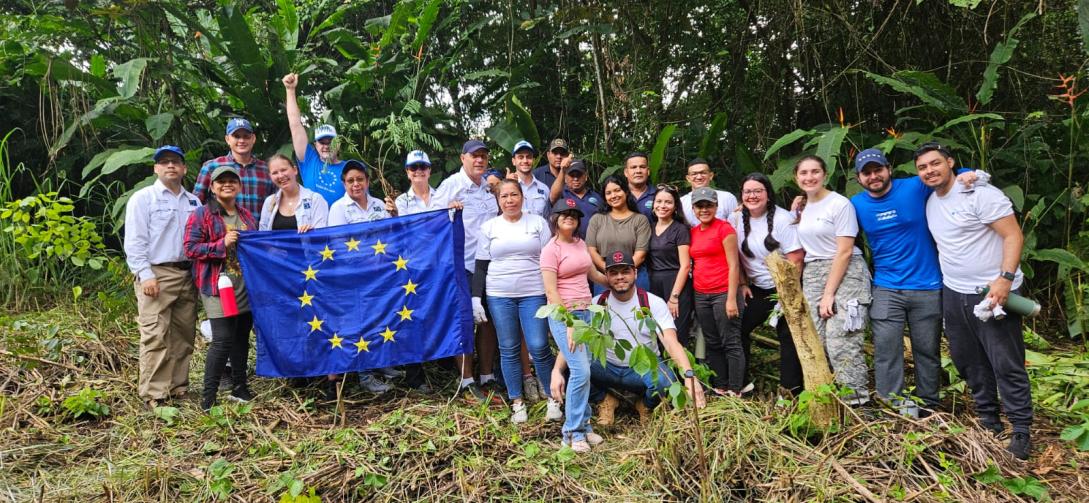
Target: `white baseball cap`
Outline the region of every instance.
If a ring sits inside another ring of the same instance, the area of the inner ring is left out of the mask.
[[[331,125],[326,124],[316,127],[314,134],[314,142],[319,141],[326,138],[334,138],[337,136],[337,132],[335,128]]]
[[[424,164],[430,167],[431,163],[427,154],[421,150],[414,150],[408,154],[405,164],[406,168],[412,165],[417,164]]]

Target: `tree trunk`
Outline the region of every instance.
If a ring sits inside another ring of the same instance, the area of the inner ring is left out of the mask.
[[[766,263],[776,286],[783,317],[789,325],[803,372],[805,387],[809,390],[814,390],[825,384],[833,385],[833,377],[825,351],[810,314],[809,307],[802,290],[798,268],[778,251],[766,257]],[[826,428],[837,420],[838,414],[835,400],[826,404],[814,399],[810,404],[811,421],[820,428]]]

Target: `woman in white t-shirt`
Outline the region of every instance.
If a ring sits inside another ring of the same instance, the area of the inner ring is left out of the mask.
[[[743,209],[730,215],[730,222],[737,231],[740,251],[740,259],[747,281],[739,288],[746,299],[741,322],[741,338],[746,362],[750,361],[751,333],[766,321],[776,305],[776,289],[765,261],[766,257],[776,250],[780,251],[800,269],[805,254],[798,240],[796,227],[789,212],[775,204],[773,186],[769,179],[761,173],[752,173],[743,178],[740,192]],[[785,320],[779,320],[775,326],[778,337],[780,350],[780,387],[796,395],[804,388],[801,367],[789,327]],[[748,374],[743,382],[750,382]]]
[[[852,405],[868,402],[868,374],[863,352],[864,329],[868,316],[868,306],[871,300],[871,277],[860,250],[854,243],[858,232],[858,225],[853,206],[847,198],[826,188],[827,169],[824,159],[808,154],[794,165],[795,180],[805,194],[797,228],[799,239],[805,253],[803,279],[803,290],[809,304],[812,318],[822,339],[837,382],[852,389],[855,393],[847,398]]]
[[[502,214],[482,223],[476,256],[476,271],[473,276],[472,290],[475,303],[483,295],[497,333],[502,371],[512,405],[512,422],[523,423],[528,420],[528,411],[523,396],[521,349],[523,336],[544,389],[550,389],[550,378],[555,359],[550,347],[547,320],[535,317],[538,309],[547,303],[540,265],[541,250],[551,238],[548,223],[540,216],[522,213],[523,193],[518,180],[504,179],[497,186],[499,206]],[[562,411],[558,402],[549,398],[547,418],[554,420],[562,418]]]

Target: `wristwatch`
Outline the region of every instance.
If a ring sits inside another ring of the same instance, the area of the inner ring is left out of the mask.
[[[683,374],[685,378],[693,378],[694,376],[694,371],[691,369],[687,370]]]
[[[1015,280],[1015,273],[1006,271],[1002,271],[1000,275],[1000,277],[1001,277],[1012,282],[1013,281]]]

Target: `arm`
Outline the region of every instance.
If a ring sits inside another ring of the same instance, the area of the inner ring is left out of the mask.
[[[595,267],[591,267],[587,274],[588,279],[594,283],[607,288],[609,286],[607,276]]]
[[[562,350],[556,356],[555,364],[552,371],[550,388],[551,396],[554,400],[563,403],[565,396],[565,381],[564,372],[567,366]]]
[[[193,211],[188,220],[185,228],[184,249],[187,257],[193,260],[212,259],[222,259],[226,258],[226,245],[223,237],[213,241],[207,241],[208,236],[204,231],[201,221],[203,216],[203,210]]]
[[[740,280],[740,268],[738,254],[737,236],[736,233],[730,233],[723,241],[724,248],[728,267],[728,292],[725,307],[728,318],[735,318],[739,316],[739,310],[737,302],[737,293]]]
[[[285,102],[287,119],[292,139],[292,144],[296,158],[301,162],[305,157],[308,144],[308,138],[306,130],[302,123],[301,112],[297,102],[296,94],[296,90],[298,82],[298,74],[291,73],[282,78],[286,93]]]
[[[562,304],[563,302],[558,290],[558,279],[556,270],[542,269],[542,278],[545,290],[546,300],[548,304]]]
[[[690,245],[681,245],[677,247],[680,266],[668,300],[668,305],[671,312],[675,318],[678,314],[677,311],[679,303],[679,295],[684,289],[691,267],[689,251]]]
[[[636,220],[637,224],[635,229],[636,241],[635,250],[633,254],[633,260],[637,268],[641,267],[645,260],[648,253],[650,240],[652,231],[648,219],[644,219]]]
[[[836,292],[846,273],[851,256],[853,252],[855,238],[847,236],[837,236],[836,239],[837,248],[829,276],[826,282],[819,306],[819,313],[822,318],[829,318],[833,316],[834,312],[834,302]]]
[[[799,271],[803,268],[803,264],[805,252],[801,249],[800,249],[790,252],[785,255],[787,259],[795,265]]]
[[[594,265],[599,271],[605,271],[605,262],[602,256],[596,246],[596,236],[601,225],[603,217],[601,214],[596,214],[591,218],[587,227],[586,241],[587,247]]]
[[[1003,239],[1002,271],[1015,272],[1019,266],[1023,243],[1023,235],[1014,215],[1010,214],[988,225]],[[999,305],[1004,305],[1008,298],[1013,282],[1000,276],[990,282],[987,298]]]
[[[682,378],[684,382],[690,397],[694,399],[697,408],[703,408],[705,405],[705,399],[702,387],[695,378],[684,378],[683,373],[692,370],[687,354],[684,348],[677,339],[676,330],[672,328],[663,330],[658,336],[663,346],[673,362],[682,372]]]
[[[486,278],[490,260],[486,260],[478,258],[475,262],[475,271],[473,275],[471,289],[472,293],[472,297],[482,298],[485,292]]]
[[[564,181],[567,169],[570,164],[572,156],[568,155],[561,163],[561,169],[559,175],[557,175],[550,188],[549,201],[553,203],[562,197],[564,185]]]
[[[156,279],[149,260],[150,237],[149,232],[148,212],[142,206],[142,193],[139,192],[130,198],[126,205],[123,246],[130,271],[142,282]]]

